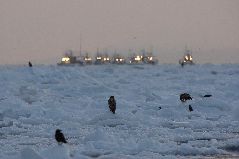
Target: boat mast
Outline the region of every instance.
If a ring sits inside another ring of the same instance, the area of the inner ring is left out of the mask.
[[[80,57],[82,54],[82,44],[81,33],[80,36]]]

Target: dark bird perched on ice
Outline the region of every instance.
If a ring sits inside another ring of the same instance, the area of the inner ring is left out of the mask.
[[[29,64],[29,67],[32,67],[32,64],[29,60],[28,66]]]
[[[113,114],[115,114],[116,106],[116,99],[115,101],[114,96],[111,96],[108,101],[109,108],[112,113],[113,111]]]
[[[55,138],[58,143],[58,144],[67,143],[66,139],[65,138],[63,133],[61,131],[63,130],[57,129],[55,133]]]
[[[194,110],[193,109],[191,105],[189,105],[189,110],[190,112]]]
[[[183,103],[184,102],[187,100],[192,100],[192,97],[187,93],[182,93],[184,94],[180,94],[180,99]]]
[[[211,97],[213,95],[208,94],[206,95],[202,96],[204,97]]]

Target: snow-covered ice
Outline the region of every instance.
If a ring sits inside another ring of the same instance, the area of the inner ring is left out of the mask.
[[[164,65],[121,65],[112,65],[72,67],[48,66],[36,66],[31,68],[24,66],[0,66],[0,73],[0,158],[7,159],[87,159],[94,158],[107,159],[112,158],[117,159],[180,158],[191,158],[229,156],[239,156],[239,65],[213,65],[209,64],[188,66],[182,68],[178,65]],[[54,138],[55,129],[61,129],[69,144],[58,145]],[[117,103],[116,115],[110,112],[107,105],[108,98],[113,95]],[[189,93],[193,99],[184,103],[179,100],[180,93]],[[193,106],[194,111],[188,112],[188,104]],[[202,98],[206,94],[212,94],[210,98]]]

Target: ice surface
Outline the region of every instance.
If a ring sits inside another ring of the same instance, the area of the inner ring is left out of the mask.
[[[33,150],[29,148],[26,148],[22,150],[21,155],[21,159],[44,159],[38,154],[36,154],[38,153]]]
[[[21,159],[25,158],[38,159],[63,159],[118,158],[137,159],[160,158],[198,158],[203,157],[238,156],[239,140],[239,65],[201,65],[187,66],[183,68],[177,65],[158,65],[150,66],[146,65],[130,66],[105,65],[105,66],[64,67],[54,66],[36,66],[32,68],[21,66],[0,66],[0,73],[0,120],[0,158],[9,159]],[[58,145],[54,138],[55,129],[61,129],[67,139],[68,144]],[[115,96],[117,105],[116,114],[112,114],[108,108],[107,100],[111,95]],[[184,103],[179,100],[180,93],[189,93],[193,99]],[[189,112],[188,107],[190,103],[195,111]],[[204,94],[212,94],[210,98],[204,98]]]

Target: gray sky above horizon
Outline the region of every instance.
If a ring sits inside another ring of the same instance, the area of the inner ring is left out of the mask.
[[[159,62],[164,63],[178,63],[179,58],[183,56],[185,45],[193,51],[193,56],[196,63],[239,63],[239,0],[20,0],[0,0],[0,50],[1,60],[0,64],[25,64],[30,60],[34,63],[54,64],[59,61],[65,51],[70,49],[74,51],[76,55],[79,53],[81,43],[83,51],[89,51],[93,56],[98,47],[100,50],[107,49],[111,52],[115,50],[127,55],[129,49],[139,51],[143,48],[148,49],[153,48],[154,54],[159,58]]]

